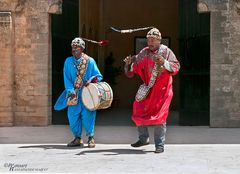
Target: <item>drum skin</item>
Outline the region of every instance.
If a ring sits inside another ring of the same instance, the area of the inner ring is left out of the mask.
[[[99,109],[105,109],[110,107],[113,99],[113,92],[109,84],[105,82],[100,82],[96,83],[90,83],[87,87],[85,86],[83,87],[82,94],[82,101],[85,107],[91,111]]]

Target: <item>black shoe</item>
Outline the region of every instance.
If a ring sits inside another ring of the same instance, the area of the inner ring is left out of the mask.
[[[88,142],[88,147],[90,148],[94,148],[95,146],[94,138],[93,137],[89,137]]]
[[[77,136],[74,140],[67,144],[68,147],[75,147],[79,146],[81,148],[85,147],[84,146],[82,139],[78,137]]]
[[[164,148],[162,147],[158,147],[155,149],[155,153],[163,153],[164,152]]]
[[[150,142],[143,143],[139,140],[135,143],[131,144],[132,147],[140,147],[146,145],[150,144],[148,143]]]

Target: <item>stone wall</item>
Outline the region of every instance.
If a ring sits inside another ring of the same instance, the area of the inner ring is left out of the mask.
[[[12,23],[11,12],[0,12],[0,39],[1,37],[0,46],[0,94],[1,98],[0,103],[0,126],[3,125],[11,126],[13,123],[13,107],[12,98],[14,97],[13,82],[13,69],[14,71],[12,56]]]
[[[205,12],[209,11],[211,16],[211,31],[210,35],[211,39],[211,51],[210,84],[210,127],[240,127],[240,67],[240,21],[240,0],[199,0],[199,12]]]
[[[0,126],[22,125],[27,126],[39,126],[51,124],[51,45],[50,20],[50,13],[61,13],[61,0],[37,0],[0,0],[0,20],[6,22],[0,22],[0,36],[1,41],[0,48],[1,52],[0,79],[1,80],[0,93],[2,96],[0,102]]]

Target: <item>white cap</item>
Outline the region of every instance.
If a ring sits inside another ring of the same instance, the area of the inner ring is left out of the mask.
[[[153,28],[148,32],[146,37],[149,38],[149,37],[153,37],[157,39],[161,40],[161,35],[160,31],[156,28]]]
[[[79,37],[77,37],[73,40],[72,41],[71,46],[78,46],[84,49],[85,49],[85,42]]]

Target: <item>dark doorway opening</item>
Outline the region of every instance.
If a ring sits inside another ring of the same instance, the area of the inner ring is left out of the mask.
[[[179,44],[181,68],[179,76],[180,80],[180,97],[179,118],[176,119],[180,125],[209,125],[209,111],[210,89],[210,13],[199,14],[197,11],[197,0],[181,0],[179,3]],[[63,13],[60,15],[52,15],[52,73],[53,74],[52,81],[52,103],[54,105],[58,97],[64,89],[63,82],[63,66],[65,58],[71,55],[71,49],[70,44],[73,38],[79,35],[79,0],[69,0],[67,1],[63,1]],[[118,111],[111,110],[108,112],[105,110],[98,111],[97,123],[105,124],[118,125],[127,125],[132,124],[131,119],[131,110],[123,111],[120,107]],[[68,124],[66,109],[62,111],[53,111],[52,118],[52,124]],[[113,119],[112,115],[116,115],[116,112],[118,116],[117,119]],[[175,120],[173,121],[169,120],[170,123],[178,124]]]
[[[179,0],[180,6],[180,33],[179,46],[181,62],[180,81],[180,117],[179,119],[180,125],[190,125],[194,126],[201,125],[209,125],[210,85],[210,13],[206,13],[200,14],[197,11],[197,0]]]
[[[63,1],[62,8],[62,15],[53,15],[52,18],[52,104],[54,105],[58,97],[64,89],[63,76],[63,68],[64,62],[67,57],[71,56],[71,42],[73,38],[78,36],[79,30],[79,0],[69,0]],[[68,124],[67,113],[66,115],[67,110],[58,111],[54,111],[53,108],[52,117],[52,124]]]

